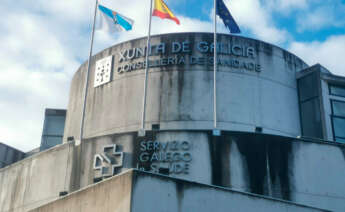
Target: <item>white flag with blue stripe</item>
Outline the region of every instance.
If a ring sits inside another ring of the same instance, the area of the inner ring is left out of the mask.
[[[101,5],[99,5],[98,8],[101,14],[101,21],[99,27],[100,28],[110,32],[127,31],[131,30],[134,22],[133,20],[122,15],[116,12]]]

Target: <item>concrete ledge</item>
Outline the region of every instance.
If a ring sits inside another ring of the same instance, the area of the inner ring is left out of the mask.
[[[73,162],[72,158],[73,154],[74,143],[67,143],[55,147],[40,153],[30,156],[30,157],[15,163],[0,170],[0,212],[25,212],[38,207],[50,201],[55,199],[59,196],[59,192],[65,191],[69,191],[71,172],[73,166]]]
[[[311,212],[326,211],[323,210],[265,197],[213,186],[178,179],[150,173],[135,170],[131,170],[122,174],[93,185],[33,210],[30,212],[73,212],[77,211],[90,212],[98,211],[107,212],[119,211],[124,212],[158,212],[160,211],[171,212],[182,211],[180,212],[203,211],[253,211],[257,212],[276,211]]]
[[[130,211],[131,196],[132,180],[133,173],[134,172],[130,171],[104,181],[85,188],[81,190],[72,193],[55,201],[53,201],[43,206],[36,209],[32,210],[32,212],[42,212],[46,211],[53,212],[62,212],[60,211],[69,212],[81,211],[84,212],[93,212],[98,211],[102,212],[119,211]]]

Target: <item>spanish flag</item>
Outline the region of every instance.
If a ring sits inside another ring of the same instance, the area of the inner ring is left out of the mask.
[[[180,22],[171,11],[164,2],[163,0],[153,0],[155,1],[153,13],[152,15],[155,16],[159,17],[163,19],[168,18],[166,19],[170,19],[174,21],[178,24],[180,24]]]

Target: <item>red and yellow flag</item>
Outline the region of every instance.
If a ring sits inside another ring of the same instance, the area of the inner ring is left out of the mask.
[[[155,16],[159,17],[163,19],[170,19],[174,21],[178,24],[180,24],[180,22],[167,6],[164,2],[163,0],[154,0],[155,4],[154,5],[154,10],[152,15]]]

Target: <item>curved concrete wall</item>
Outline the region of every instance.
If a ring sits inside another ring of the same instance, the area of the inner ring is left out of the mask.
[[[97,171],[93,169],[93,162],[95,154],[102,154],[105,146],[116,144],[116,152],[123,152],[122,165],[116,168],[115,174],[134,168],[146,171],[158,173],[181,179],[229,188],[236,190],[287,200],[297,203],[338,212],[345,212],[345,180],[345,145],[322,142],[313,142],[292,138],[260,134],[245,133],[223,132],[221,136],[212,136],[212,131],[156,131],[147,133],[147,137],[137,137],[136,132],[99,137],[85,140],[78,146],[74,146],[74,143],[63,144],[14,164],[0,170],[0,212],[21,212],[30,210],[55,199],[59,197],[59,192],[64,191],[69,193],[93,184]],[[153,195],[155,188],[151,187],[147,190],[149,195]],[[168,174],[165,168],[169,168],[172,172]]]
[[[76,181],[80,181],[80,187],[84,187],[93,183],[95,175],[92,162],[95,154],[101,154],[105,146],[117,144],[117,151],[124,153],[122,167],[116,168],[116,174],[132,168],[136,168],[144,171],[163,174],[172,177],[213,185],[230,188],[237,190],[286,200],[302,204],[334,211],[345,211],[344,195],[345,185],[344,181],[345,175],[345,145],[340,145],[323,142],[314,142],[287,137],[250,133],[229,132],[223,131],[221,136],[212,136],[212,131],[183,131],[159,131],[147,132],[147,137],[137,137],[136,132],[87,139],[82,142],[82,153],[79,158],[80,176]]]
[[[257,40],[221,34],[219,38],[219,70],[217,79],[218,87],[218,112],[219,128],[225,130],[253,132],[256,127],[262,127],[264,133],[293,136],[300,135],[300,125],[295,73],[308,66],[295,56],[280,48]],[[153,36],[152,41],[153,46],[150,58],[151,66],[148,78],[146,121],[146,129],[151,129],[152,124],[160,124],[160,129],[171,130],[187,129],[192,130],[213,129],[213,69],[212,62],[213,48],[212,43],[214,34],[206,33],[179,33]],[[140,127],[144,81],[144,71],[143,67],[146,38],[141,38],[119,44],[103,51],[94,56],[91,62],[90,79],[86,109],[84,137],[88,138],[124,132],[137,131]],[[72,81],[65,130],[65,141],[68,136],[79,137],[83,89],[85,83],[86,63],[79,68]],[[110,82],[94,88],[95,74],[95,62],[109,56],[113,56],[113,62],[112,73]],[[129,71],[129,66],[136,70]]]

